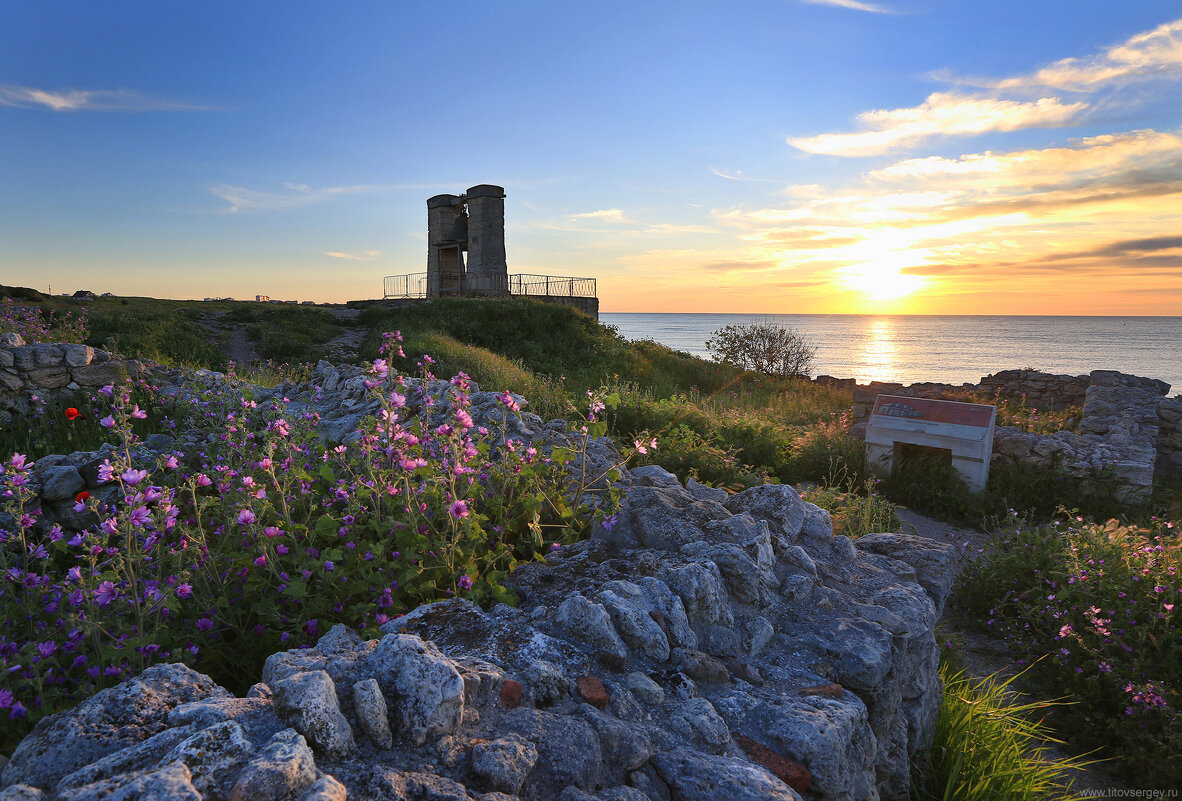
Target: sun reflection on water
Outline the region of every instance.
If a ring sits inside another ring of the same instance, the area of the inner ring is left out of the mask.
[[[896,340],[895,321],[891,318],[875,318],[869,323],[862,345],[858,377],[861,382],[872,381],[895,382],[900,380],[901,374],[897,364],[898,350]]]

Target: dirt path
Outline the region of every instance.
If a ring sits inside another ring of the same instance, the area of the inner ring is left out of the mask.
[[[339,334],[327,343],[326,347],[330,355],[329,360],[335,364],[348,363],[353,363],[359,360],[359,349],[367,330],[359,326],[347,327]],[[329,308],[330,313],[338,320],[356,320],[360,314],[360,310],[345,308]]]
[[[996,674],[1004,680],[1020,673],[1021,667],[1013,664],[1011,647],[1005,642],[962,627],[947,610],[937,626],[937,637],[941,644],[952,643],[964,671],[977,680]],[[989,540],[989,535],[978,530],[962,528],[924,516],[899,506],[897,512],[904,525],[905,532],[952,544],[956,547],[958,572],[965,561],[980,554]],[[1100,764],[1072,772],[1074,796],[1078,798],[1103,798],[1118,793],[1126,794],[1135,789],[1108,774]],[[1012,685],[1025,700],[1041,699],[1043,693],[1020,678]],[[1072,753],[1052,743],[1044,742],[1049,757],[1062,759]]]

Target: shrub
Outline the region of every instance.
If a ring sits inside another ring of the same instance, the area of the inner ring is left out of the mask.
[[[866,534],[899,531],[902,526],[894,505],[877,493],[877,479],[870,477],[860,486],[844,476],[831,475],[825,485],[804,489],[799,493],[802,499],[828,510],[831,515],[834,534],[856,538]]]
[[[1111,747],[1118,768],[1141,783],[1176,787],[1182,778],[1182,666],[1182,584],[1177,573],[1182,565],[1182,548],[1173,522],[1154,521],[1153,527],[1142,529],[1111,521],[1105,525],[1086,523],[1077,514],[1048,525],[1028,525],[1013,517],[978,560],[966,566],[953,603],[958,613],[1011,644],[1014,653],[1029,659],[1049,655],[1035,664],[1030,673],[1057,693],[1066,692],[1080,702],[1057,711],[1054,723],[1085,747]]]
[[[87,311],[84,307],[76,313],[69,311],[58,313],[32,306],[18,304],[6,296],[0,304],[0,333],[17,333],[28,344],[50,342],[83,343],[87,336]]]
[[[763,374],[787,377],[807,376],[811,370],[815,349],[803,335],[786,326],[770,322],[728,325],[714,331],[706,343],[707,350],[718,361]]]
[[[370,385],[384,404],[380,415],[354,445],[327,448],[315,437],[316,418],[277,401],[263,407],[235,390],[204,396],[193,418],[208,420],[209,451],[162,457],[157,465],[134,466],[132,421],[140,414],[128,392],[112,388],[110,421],[123,446],[99,474],[113,491],[78,498],[76,510],[93,512],[102,523],[68,538],[61,528],[40,525],[30,502],[30,461],[16,453],[3,466],[0,491],[10,522],[0,536],[0,604],[0,704],[11,722],[0,737],[0,747],[12,745],[33,721],[162,660],[185,660],[233,689],[244,690],[244,677],[255,675],[268,653],[313,642],[333,623],[342,622],[372,635],[388,618],[421,603],[461,594],[477,601],[512,600],[499,580],[519,562],[534,559],[583,535],[595,518],[615,511],[615,489],[566,468],[582,461],[586,438],[604,434],[604,423],[586,419],[584,432],[543,451],[505,439],[505,431],[475,426],[468,412],[468,377],[430,384],[427,368],[417,381],[391,370],[386,359],[375,361]],[[512,396],[505,392],[501,420],[519,410]]]

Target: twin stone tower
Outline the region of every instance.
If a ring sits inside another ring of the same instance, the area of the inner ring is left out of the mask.
[[[427,297],[508,294],[508,280],[504,220],[505,189],[497,185],[481,184],[470,188],[462,195],[442,194],[428,198],[428,242]]]

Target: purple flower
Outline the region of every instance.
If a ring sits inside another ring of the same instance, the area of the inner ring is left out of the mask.
[[[470,512],[465,501],[463,500],[457,500],[449,507],[449,512],[454,518],[459,519],[469,516]]]
[[[108,534],[116,534],[118,531],[118,522],[116,518],[109,518],[103,522],[101,527],[102,531]]]
[[[324,563],[324,567],[326,571],[333,571],[335,568],[333,561],[327,560]]]
[[[56,651],[58,646],[54,641],[51,640],[38,644],[37,648],[38,652],[42,658],[47,658],[53,655]]]
[[[140,506],[133,510],[130,517],[132,524],[137,527],[141,527],[147,525],[151,519],[150,511],[145,506]]]
[[[462,590],[470,590],[473,585],[473,580],[467,575],[462,575],[457,582],[458,587]]]
[[[113,385],[104,385],[99,391],[103,394],[108,397],[112,397],[113,395],[114,389]]]
[[[115,424],[115,420],[112,416],[108,415],[100,420],[100,425],[106,428],[113,428]]]
[[[135,486],[148,476],[147,470],[138,470],[131,468],[125,471],[120,476],[124,482],[131,486]]]
[[[241,525],[248,525],[254,523],[256,519],[252,510],[241,510],[237,517],[237,522]]]
[[[12,706],[14,699],[12,692],[6,689],[0,688],[0,709],[8,708]]]
[[[118,591],[110,580],[100,583],[94,594],[94,600],[101,606],[105,606],[111,603],[118,595]]]
[[[10,466],[19,472],[23,471],[33,466],[33,463],[27,462],[25,455],[18,453],[14,453],[9,462]]]
[[[201,631],[209,631],[213,626],[213,621],[206,617],[202,617],[195,622],[196,628]]]
[[[193,592],[192,586],[186,582],[176,587],[176,594],[178,597],[183,599],[191,596]]]

